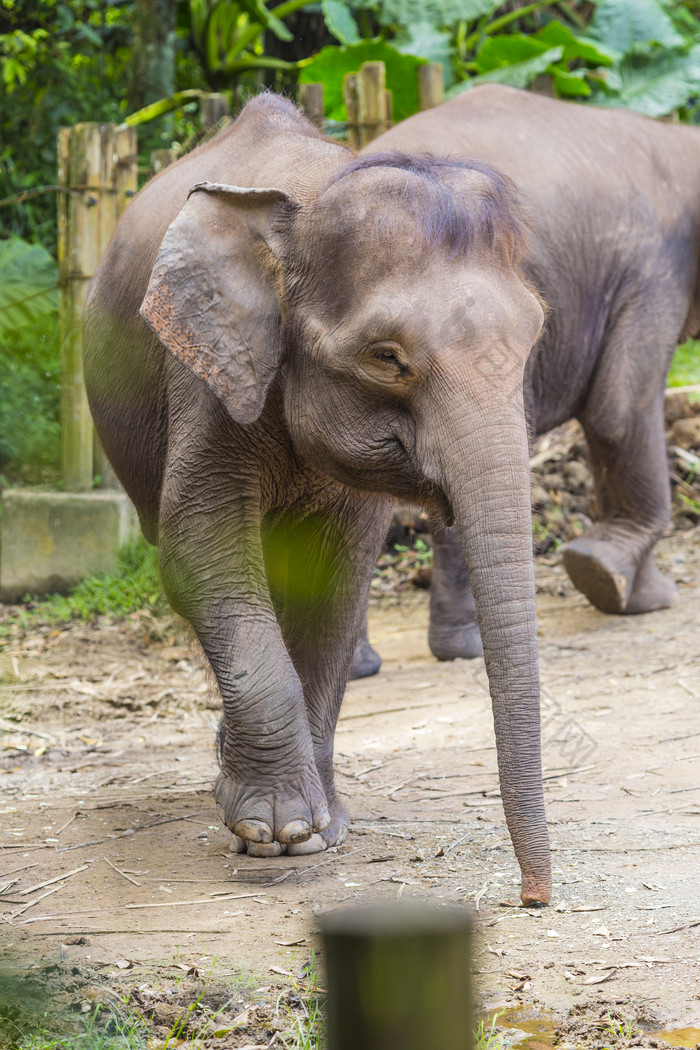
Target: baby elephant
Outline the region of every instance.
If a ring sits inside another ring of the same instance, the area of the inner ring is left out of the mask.
[[[146,538],[158,545],[163,582],[173,607],[191,623],[216,676],[223,701],[222,763],[216,787],[217,806],[239,849],[258,855],[314,852],[343,841],[349,820],[335,793],[332,763],[336,722],[375,564],[396,497],[425,503],[444,524],[457,523],[470,563],[492,693],[503,801],[523,880],[523,900],[548,901],[551,884],[540,765],[539,704],[527,433],[522,395],[523,371],[544,319],[540,302],[519,275],[526,240],[512,183],[486,163],[397,154],[361,158],[322,137],[284,99],[264,94],[248,103],[235,125],[151,181],[129,206],[93,282],[86,310],[86,378],[93,415],[107,455],[138,510]]]
[[[589,533],[568,543],[563,552],[564,565],[575,586],[598,608],[608,613],[641,613],[673,605],[677,588],[655,568],[652,552],[670,517],[670,487],[664,435],[664,388],[675,345],[700,333],[700,198],[694,178],[700,167],[700,130],[654,121],[631,112],[572,104],[499,85],[477,87],[400,124],[364,148],[367,158],[390,149],[423,150],[481,157],[511,176],[523,196],[532,232],[523,274],[550,308],[543,332],[525,366],[524,389],[527,417],[533,435],[541,435],[573,417],[581,421],[588,442],[595,482],[598,520]],[[482,651],[477,615],[458,531],[436,531],[429,641],[438,659],[479,656]],[[359,644],[355,669],[373,670],[366,641]]]

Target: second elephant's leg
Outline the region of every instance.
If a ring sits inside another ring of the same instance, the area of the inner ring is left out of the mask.
[[[355,648],[348,676],[350,680],[354,680],[372,676],[379,672],[381,665],[381,658],[369,641],[368,633],[367,610],[365,609],[363,620],[358,641]]]
[[[433,536],[433,547],[434,555],[430,599],[429,645],[434,656],[439,660],[450,660],[461,657],[469,659],[484,655],[476,615],[475,604],[471,589],[461,541],[455,528],[436,530]]]
[[[574,585],[598,608],[607,613],[641,613],[669,607],[676,601],[676,586],[662,575],[653,561],[652,552],[670,517],[670,487],[664,431],[663,387],[650,403],[637,405],[627,418],[615,426],[595,413],[587,412],[582,420],[590,448],[600,518],[589,532],[569,543],[563,551],[564,565]]]

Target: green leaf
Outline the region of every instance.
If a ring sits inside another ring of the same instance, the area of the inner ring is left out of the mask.
[[[558,65],[553,65],[545,71],[552,76],[556,89],[557,95],[561,97],[584,97],[591,95],[591,88],[583,73],[579,71],[572,72]]]
[[[685,43],[684,39],[676,30],[671,19],[661,5],[654,0],[600,0],[596,7],[595,14],[590,26],[590,35],[596,39],[604,42],[606,46],[625,54],[633,50],[648,50],[654,45],[670,48],[680,47]]]
[[[561,59],[562,55],[562,47],[557,47],[543,52],[525,60],[508,65],[503,65],[481,75],[473,77],[454,86],[446,93],[446,97],[452,97],[479,84],[493,82],[505,84],[516,87],[525,88],[539,75],[547,71],[549,66]]]
[[[594,40],[581,36],[577,36],[566,26],[557,20],[553,20],[535,34],[534,38],[550,47],[563,46],[563,62],[579,59],[593,65],[608,66],[621,57],[620,53]]]
[[[290,41],[294,39],[293,35],[280,19],[275,16],[266,6],[263,0],[238,0],[238,4],[255,20],[271,31],[279,39],[285,41]]]
[[[58,283],[57,266],[50,254],[39,245],[31,245],[19,238],[15,237],[0,242],[0,343],[4,336],[57,310],[58,306]]]
[[[541,43],[532,37],[522,34],[513,33],[494,35],[487,38],[478,52],[475,59],[477,70],[481,74],[504,67],[509,67],[545,53],[551,49],[546,43]],[[558,48],[560,59],[564,48]]]
[[[651,117],[664,116],[683,105],[690,98],[700,94],[700,46],[696,46],[688,53],[660,51],[646,55],[640,54],[629,54],[612,73],[618,76],[607,76],[607,91],[597,92],[594,100],[597,105],[627,107]]]
[[[414,55],[426,59],[429,63],[442,63],[445,88],[450,86],[454,81],[453,59],[455,54],[451,32],[435,28],[432,24],[425,22],[419,22],[402,28],[392,40],[392,45],[402,53]]]
[[[378,16],[381,25],[391,25],[410,26],[415,23],[426,22],[439,27],[451,27],[457,22],[463,20],[470,23],[490,14],[501,5],[502,0],[382,0]]]
[[[386,85],[392,91],[394,120],[398,122],[418,111],[417,67],[426,62],[422,58],[403,54],[382,40],[370,40],[342,47],[326,46],[311,58],[300,64],[299,82],[321,82],[324,86],[324,101],[327,117],[336,120],[346,120],[346,114],[342,94],[342,82],[345,74],[358,71],[363,62],[384,61],[386,69]]]
[[[329,32],[343,44],[353,44],[359,42],[361,38],[356,22],[348,6],[341,0],[323,0],[321,5],[324,21]]]

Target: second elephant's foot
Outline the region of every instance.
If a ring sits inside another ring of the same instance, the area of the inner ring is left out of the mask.
[[[371,646],[366,636],[363,636],[358,642],[354,654],[348,678],[353,680],[371,676],[377,674],[381,666],[381,659],[379,655]]]
[[[578,590],[584,594],[590,602],[603,612],[621,614],[638,614],[670,607],[677,601],[677,590],[674,583],[661,574],[654,563],[651,552],[646,555],[638,567],[621,553],[619,547],[606,540],[583,536],[570,542],[563,550],[563,563],[570,578]]]
[[[441,661],[447,661],[459,658],[472,659],[483,655],[483,649],[478,625],[475,620],[457,624],[440,624],[432,615],[429,630],[429,647],[434,656]]]

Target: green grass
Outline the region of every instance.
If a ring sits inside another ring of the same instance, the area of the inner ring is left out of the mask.
[[[159,578],[156,549],[141,539],[122,548],[117,571],[111,574],[86,577],[70,594],[51,596],[44,600],[35,600],[27,596],[24,608],[19,608],[12,618],[23,627],[38,623],[55,625],[76,620],[93,621],[97,616],[104,615],[121,618],[141,609],[150,608],[165,610],[166,604]]]
[[[695,385],[700,384],[700,342],[692,339],[677,348],[673,358],[668,378],[668,386],[674,387]]]
[[[473,1032],[473,1046],[474,1050],[501,1050],[503,1043],[501,1035],[497,1030],[497,1023],[499,1019],[504,1011],[495,1013],[488,1025],[483,1019],[479,1020]]]
[[[141,1018],[116,1005],[97,1004],[81,1018],[83,1030],[60,1034],[52,1033],[45,1029],[35,1029],[30,1033],[25,1031],[22,1019],[18,1017],[11,1034],[5,1027],[5,1034],[10,1036],[13,1050],[146,1050],[149,1038],[149,1031]]]

